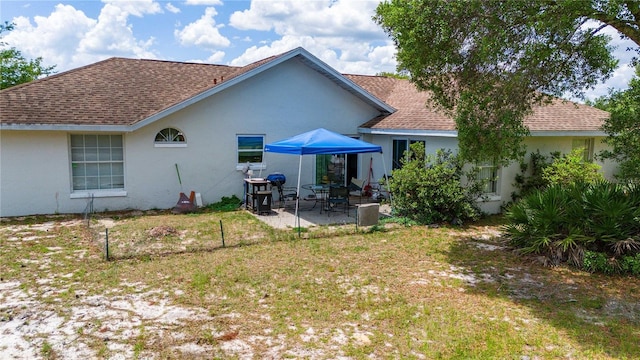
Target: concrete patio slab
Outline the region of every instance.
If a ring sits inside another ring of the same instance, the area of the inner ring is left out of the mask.
[[[320,203],[317,203],[300,200],[300,207],[298,212],[299,218],[299,226],[304,228],[326,225],[336,225],[355,224],[357,212],[358,203],[352,204],[349,209],[348,214],[341,207],[329,212],[323,209],[321,212]],[[272,227],[280,229],[292,228],[296,228],[298,225],[295,215],[295,203],[291,202],[282,207],[273,207],[270,213],[259,214],[251,213],[257,218]],[[391,215],[390,207],[387,203],[380,206],[380,218]]]

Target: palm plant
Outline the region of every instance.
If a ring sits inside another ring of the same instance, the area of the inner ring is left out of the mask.
[[[574,194],[581,188],[577,186],[566,188],[560,185],[555,185],[543,190],[537,190],[509,208],[506,214],[508,223],[503,230],[510,239],[513,245],[519,248],[526,253],[532,253],[546,255],[554,264],[569,259],[573,262],[579,260],[583,252],[584,244],[590,242],[591,238],[585,235],[578,221],[583,215],[583,210]]]
[[[508,223],[503,229],[506,236],[510,239],[512,244],[526,253],[543,254],[554,264],[566,261],[580,267],[584,266],[585,252],[601,254],[606,257],[622,258],[640,256],[640,186],[624,186],[603,181],[592,183],[577,183],[566,186],[556,185],[534,192],[509,208],[506,214]]]
[[[584,193],[582,200],[585,210],[589,215],[585,220],[585,225],[596,239],[599,246],[598,251],[611,252],[615,255],[632,254],[640,248],[640,229],[638,204],[640,204],[640,196],[637,187],[630,188],[622,185],[602,181],[590,185]]]

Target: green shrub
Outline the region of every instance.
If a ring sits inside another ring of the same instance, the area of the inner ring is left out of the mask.
[[[233,211],[237,210],[241,206],[242,202],[236,195],[231,195],[233,196],[227,197],[223,196],[219,202],[213,203],[205,207],[209,210],[224,212]]]
[[[511,194],[512,200],[515,201],[530,194],[536,190],[541,190],[551,185],[557,184],[590,183],[605,180],[601,172],[601,167],[597,164],[590,162],[584,160],[584,155],[583,148],[579,148],[574,150],[569,154],[563,155],[559,152],[553,152],[546,156],[541,154],[539,150],[530,154],[529,161],[520,163],[520,173],[516,174],[513,185],[517,190]]]
[[[422,224],[428,224],[442,222],[459,222],[478,218],[479,211],[476,204],[477,195],[461,184],[462,170],[463,163],[460,158],[449,151],[439,150],[435,156],[426,156],[424,146],[420,141],[411,145],[408,160],[403,162],[402,168],[394,170],[389,181],[389,187],[393,195],[393,209],[396,216],[410,219]]]
[[[605,254],[600,252],[586,251],[584,255],[583,265],[583,269],[590,272],[595,273],[613,274],[618,272],[616,266],[609,260]]]
[[[640,253],[633,256],[624,256],[620,258],[608,257],[605,253],[589,251],[586,251],[584,255],[584,259],[582,268],[586,271],[608,274],[628,274],[637,276],[640,275]]]
[[[620,264],[621,272],[631,274],[636,276],[640,275],[640,253],[633,256],[624,256]]]
[[[550,165],[550,159],[546,156],[541,154],[539,150],[535,152],[531,153],[528,162],[520,161],[520,173],[515,175],[515,181],[513,185],[517,190],[512,193],[511,197],[514,202],[521,198],[530,194],[536,190],[542,190],[547,186],[547,182],[542,178],[543,169]]]
[[[566,155],[560,156],[555,158],[550,165],[545,167],[542,171],[542,178],[548,185],[561,184],[566,185],[578,183],[591,183],[604,180],[602,173],[600,172],[601,168],[598,164],[584,160],[584,148],[577,148]]]
[[[537,190],[525,198],[509,207],[505,215],[508,223],[503,229],[514,245],[526,253],[544,254],[552,263],[556,264],[570,260],[574,263],[579,263],[582,252],[586,244],[593,240],[585,234],[581,226],[580,222],[584,215],[584,211],[579,200],[580,187],[565,188],[559,185],[555,185],[543,190]]]
[[[626,251],[611,251],[622,246],[616,246],[618,243],[640,235],[640,226],[638,205],[640,204],[640,196],[636,195],[637,190],[628,188],[621,185],[604,181],[600,181],[587,187],[582,196],[582,205],[588,215],[583,219],[585,228],[591,233],[603,248],[598,250],[611,252],[615,255],[620,255]]]

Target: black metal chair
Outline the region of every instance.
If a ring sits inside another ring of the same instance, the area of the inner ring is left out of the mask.
[[[294,201],[294,204],[297,198],[297,189],[294,187],[283,187],[283,186],[278,189],[280,202],[282,207],[286,207],[288,202]]]
[[[285,187],[284,185],[286,182],[286,177],[281,173],[273,173],[268,175],[266,179],[271,183],[271,185],[277,189],[278,195],[279,207],[286,207],[287,201],[295,201],[297,198],[297,189],[294,187]]]
[[[329,194],[327,200],[328,209],[327,213],[330,215],[334,208],[340,205],[343,205],[344,209],[349,217],[349,188],[345,186],[338,186],[334,187],[329,187]]]

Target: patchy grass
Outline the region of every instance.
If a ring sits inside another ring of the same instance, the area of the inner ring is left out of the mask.
[[[295,232],[270,229],[245,211],[183,215],[155,214],[113,214],[87,222],[69,217],[13,219],[0,224],[0,352],[20,358],[302,358],[426,358],[577,358],[604,359],[635,358],[640,351],[640,285],[637,278],[610,277],[585,273],[566,268],[545,268],[534,258],[519,258],[501,241],[498,231],[500,218],[464,228],[383,225],[357,231],[352,226],[307,228],[300,239]],[[115,260],[104,261],[104,228],[109,228],[109,244]],[[221,240],[220,221],[224,228],[225,248]]]

